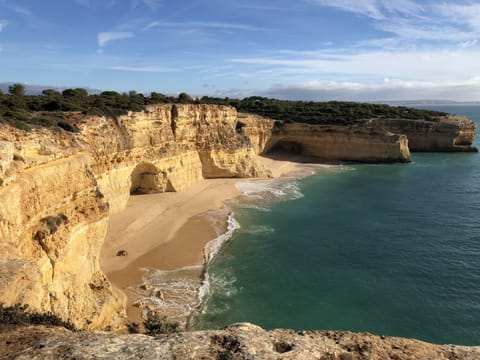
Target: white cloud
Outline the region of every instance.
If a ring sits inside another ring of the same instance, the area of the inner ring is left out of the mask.
[[[461,25],[465,25],[474,31],[480,31],[480,4],[464,4],[446,3],[442,3],[434,7],[440,14],[451,21]]]
[[[325,6],[336,8],[341,10],[350,12],[370,17],[376,19],[383,19],[384,16],[378,7],[376,0],[364,0],[360,1],[356,0],[313,0],[311,1],[320,5]]]
[[[182,28],[193,29],[197,28],[220,29],[232,30],[251,31],[255,31],[266,30],[259,27],[243,24],[234,23],[216,22],[199,22],[201,21],[193,22],[164,22],[154,21],[147,25],[143,30],[149,30],[155,28],[161,27],[166,28]]]
[[[0,32],[8,25],[8,21],[3,19],[1,20],[0,21]]]
[[[382,20],[395,13],[413,16],[419,15],[424,10],[421,6],[410,0],[361,0],[363,1],[355,0],[309,0],[310,2],[319,4],[320,5],[330,7],[364,16],[366,16],[376,20]]]
[[[428,23],[418,23],[414,22],[410,19],[402,19],[398,18],[376,24],[376,27],[380,30],[392,33],[396,35],[400,38],[417,40],[438,41],[452,41],[456,42],[472,38],[471,33],[449,25],[445,25],[440,22],[432,24]]]
[[[475,46],[478,42],[478,40],[476,39],[473,40],[465,41],[460,44],[459,46],[463,49]]]
[[[98,34],[97,38],[98,44],[101,48],[105,46],[110,42],[118,40],[127,39],[132,37],[135,35],[131,32],[102,32]]]
[[[382,31],[391,33],[400,39],[406,39],[416,41],[447,41],[456,43],[477,38],[480,34],[480,4],[461,4],[453,2],[444,2],[440,4],[428,3],[420,5],[416,2],[409,0],[367,0],[363,1],[353,0],[304,0],[323,6],[334,8],[370,18],[375,28]]]
[[[478,67],[478,60],[480,56],[480,51],[473,48],[469,49],[457,49],[453,51],[442,49],[427,51],[359,51],[351,53],[313,52],[308,56],[304,52],[300,52],[298,57],[292,50],[286,57],[251,57],[226,59],[230,62],[248,65],[251,73],[258,72],[266,69],[276,76],[277,82],[282,76],[289,75],[317,76],[324,79],[341,78],[355,79],[359,81],[366,81],[374,79],[392,78],[409,79],[425,81],[445,81],[449,79],[465,79],[480,75],[480,71]]]
[[[332,100],[369,101],[423,100],[424,99],[435,100],[480,101],[480,78],[473,78],[463,82],[412,82],[387,79],[380,82],[372,83],[338,82],[327,82],[313,81],[295,84],[278,84],[263,92],[264,96],[274,97],[283,99],[327,101]]]
[[[32,17],[33,15],[31,11],[24,7],[16,5],[12,5],[14,6],[9,6],[10,9],[15,12],[26,17]]]
[[[111,7],[125,2],[125,0],[74,0],[79,4],[85,7],[90,7],[96,3],[104,6]],[[144,5],[151,9],[155,9],[159,7],[163,2],[163,0],[130,0],[130,8],[134,9],[142,5]]]
[[[149,66],[114,66],[109,68],[112,70],[122,71],[133,72],[143,72],[156,73],[175,72],[180,70],[178,69],[166,67],[150,66]]]

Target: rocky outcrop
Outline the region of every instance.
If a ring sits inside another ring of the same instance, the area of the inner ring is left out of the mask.
[[[429,151],[452,152],[474,152],[478,150],[472,146],[475,137],[476,129],[476,125],[473,121],[462,116],[454,115],[448,115],[431,121],[425,120],[421,121],[417,120],[395,119],[372,119],[366,123],[376,128],[383,128],[394,133],[406,135],[408,137],[409,147],[411,151]]]
[[[416,340],[372,335],[367,333],[358,334],[338,331],[308,331],[278,330],[266,331],[252,324],[244,323],[232,325],[222,330],[188,332],[169,335],[161,335],[155,338],[144,335],[119,335],[100,333],[74,333],[61,329],[49,329],[44,327],[10,328],[1,329],[0,357],[16,359],[117,359],[263,359],[320,359],[337,360],[371,359],[386,360],[390,359],[401,360],[429,359],[442,360],[472,360],[480,358],[480,347],[474,347],[447,345],[436,345]]]
[[[242,131],[250,138],[253,145],[258,153],[266,153],[278,149],[303,155],[315,157],[328,161],[350,161],[375,163],[410,162],[410,154],[407,136],[395,134],[385,130],[371,126],[362,125],[354,126],[314,125],[269,120],[253,115],[243,115],[239,119],[244,125]]]

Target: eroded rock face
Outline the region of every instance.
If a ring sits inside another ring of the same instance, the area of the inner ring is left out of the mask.
[[[48,329],[44,327],[14,328],[0,330],[2,341],[0,345],[0,357],[20,359],[118,359],[267,359],[291,359],[299,360],[306,359],[350,360],[358,359],[385,360],[389,359],[402,360],[428,359],[443,360],[472,360],[480,358],[480,347],[470,347],[447,345],[436,345],[416,340],[401,338],[377,336],[366,333],[359,334],[336,331],[306,331],[280,330],[266,331],[252,324],[243,323],[233,325],[221,330],[188,332],[169,335],[161,335],[155,338],[144,335],[119,335],[100,333],[74,333],[59,329]]]
[[[254,147],[258,153],[268,153],[276,149],[280,149],[288,152],[315,157],[328,161],[352,161],[377,163],[400,162],[410,162],[410,154],[407,136],[395,134],[383,129],[365,125],[351,126],[319,125],[313,125],[298,123],[289,123],[278,121],[273,121],[251,115],[244,115],[239,119],[245,124],[243,131],[251,140]]]
[[[429,151],[452,152],[465,152],[478,151],[472,145],[475,137],[476,129],[476,125],[473,121],[462,116],[454,115],[449,115],[434,121],[423,121],[399,119],[373,119],[368,122],[375,127],[382,127],[394,133],[400,134],[404,134],[408,137],[409,145],[411,151]]]
[[[27,133],[2,125],[0,135],[0,301],[7,305],[25,303],[30,305],[30,309],[42,312],[51,311],[80,328],[91,329],[119,328],[125,315],[122,303],[101,271],[99,265],[99,254],[106,233],[109,213],[123,210],[131,192],[151,192],[180,191],[204,177],[246,177],[264,174],[246,137],[236,133],[236,111],[232,108],[219,106],[161,105],[149,107],[143,112],[129,114],[114,120],[101,117],[77,117],[80,133],[72,134],[59,129],[40,129]]]

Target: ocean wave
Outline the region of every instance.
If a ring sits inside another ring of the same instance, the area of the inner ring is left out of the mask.
[[[257,225],[255,226],[251,226],[247,228],[242,228],[242,232],[247,234],[258,235],[264,235],[271,234],[275,232],[275,229],[269,226],[263,225]]]
[[[198,312],[203,314],[208,313],[212,314],[215,313],[220,313],[225,311],[229,308],[224,301],[212,305],[208,300],[213,293],[216,295],[216,298],[227,298],[235,296],[237,294],[238,290],[235,285],[237,280],[230,271],[226,270],[221,275],[215,273],[207,276],[208,282],[208,286],[204,287],[205,292],[203,293],[202,302],[202,306],[198,308]]]
[[[136,305],[141,308],[144,315],[149,311],[154,311],[166,315],[171,319],[183,322],[189,317],[193,310],[199,306],[197,294],[201,281],[200,275],[203,271],[203,266],[190,266],[179,269],[171,270],[162,270],[147,268],[141,268],[144,272],[142,285],[128,288],[134,294]]]
[[[204,214],[203,216],[214,229],[217,236],[223,235],[221,234],[225,232],[226,225],[225,227],[225,218],[229,219],[228,218],[231,212],[230,207],[225,206],[220,209],[211,210]],[[227,226],[228,228],[228,223]]]
[[[221,234],[212,240],[207,243],[204,249],[204,254],[207,264],[211,262],[214,257],[218,254],[224,244],[231,238],[233,234],[236,229],[240,228],[240,224],[236,221],[232,213],[230,213],[227,220],[227,230],[225,233]]]
[[[304,196],[300,189],[299,183],[296,178],[277,178],[279,179],[265,180],[243,181],[236,183],[237,189],[242,193],[245,199],[262,201],[267,203],[270,201],[293,200],[298,199]]]

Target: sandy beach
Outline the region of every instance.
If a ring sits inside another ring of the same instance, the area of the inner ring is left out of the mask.
[[[200,181],[182,192],[174,193],[163,193],[131,196],[126,209],[110,217],[108,232],[101,254],[101,267],[115,288],[124,298],[129,321],[141,323],[142,319],[138,304],[144,296],[151,297],[157,291],[156,295],[164,304],[168,304],[168,300],[184,302],[182,311],[170,310],[178,307],[170,303],[166,308],[165,316],[184,323],[187,315],[186,313],[195,294],[184,296],[175,291],[176,285],[167,285],[159,291],[146,285],[140,286],[144,281],[146,272],[141,269],[157,269],[166,271],[190,267],[186,273],[175,275],[186,277],[182,284],[193,280],[199,287],[205,262],[204,253],[205,244],[227,230],[227,210],[215,212],[216,220],[214,224],[205,213],[222,208],[224,201],[240,194],[235,184],[243,179],[209,179]],[[297,172],[305,168],[305,161],[299,163],[297,158],[282,160],[262,157],[260,159],[265,167],[270,169],[274,178]],[[122,250],[126,251],[127,256],[116,256],[117,252]],[[195,285],[187,285],[188,290]],[[148,309],[148,304],[141,304]]]

